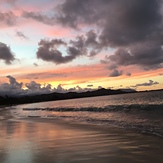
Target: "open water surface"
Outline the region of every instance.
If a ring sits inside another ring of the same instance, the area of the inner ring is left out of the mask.
[[[140,132],[159,136],[163,138],[163,91],[157,91],[153,92],[149,92],[135,93],[116,95],[105,96],[86,98],[66,100],[47,102],[38,103],[22,105],[17,106],[13,108],[13,112],[15,116],[20,117],[31,117],[35,118],[39,117],[44,118],[49,118],[70,120],[72,122],[76,122],[89,123],[101,125],[109,125],[123,128],[128,129],[132,129],[136,130]]]

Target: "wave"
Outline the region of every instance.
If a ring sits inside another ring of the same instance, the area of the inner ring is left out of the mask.
[[[60,107],[52,108],[46,107],[48,108],[23,108],[24,111],[45,111],[68,112],[86,112],[84,111],[91,112],[127,112],[144,111],[159,111],[163,112],[163,104],[154,105],[150,104],[152,105],[110,105],[103,107],[88,107],[78,108],[76,107],[72,108],[74,107],[68,108]]]
[[[50,115],[52,114],[43,117],[36,115],[30,115],[26,117],[33,118],[45,118],[52,119],[50,118],[59,119],[65,119],[70,121],[89,124],[99,125],[108,126],[108,125],[111,126],[122,128],[126,130],[131,130],[135,131],[139,133],[145,134],[152,135],[162,138],[163,138],[163,126],[159,124],[161,124],[161,123],[158,119],[156,123],[160,125],[156,125],[153,123],[154,124],[148,123],[144,123],[132,122],[126,121],[119,119],[98,119],[89,117],[79,117],[68,115]]]
[[[110,105],[103,107],[89,107],[77,108],[73,107],[69,108],[62,107],[48,108],[50,107],[42,108],[44,107],[32,108],[23,108],[24,113],[28,112],[27,113],[28,117],[38,118],[37,117],[45,118],[66,119],[72,121],[76,121],[84,123],[98,124],[103,125],[109,125],[123,128],[133,130],[135,130],[144,134],[147,134],[156,135],[160,137],[163,137],[163,122],[162,118],[163,114],[163,104],[156,104],[154,105]],[[111,117],[109,116],[110,114],[111,112]],[[36,114],[32,113],[36,112]]]

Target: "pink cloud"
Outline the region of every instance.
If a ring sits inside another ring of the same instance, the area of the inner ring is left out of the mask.
[[[52,37],[58,37],[63,38],[61,37],[65,38],[69,38],[69,39],[74,37],[75,36],[74,33],[69,30],[70,29],[58,27],[53,27],[51,30],[45,31],[47,36]]]

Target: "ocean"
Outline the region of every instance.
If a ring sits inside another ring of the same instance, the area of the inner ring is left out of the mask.
[[[163,137],[163,91],[154,91],[152,92],[145,92],[124,94],[118,95],[100,96],[96,97],[75,99],[56,101],[27,104],[15,106],[12,107],[12,113],[18,118],[26,118],[24,117],[36,118],[38,117],[46,119],[61,119],[75,123],[81,123],[88,124],[86,123],[105,126],[113,126],[119,128],[123,128],[127,130],[133,130],[144,134],[148,134],[156,136]]]
[[[136,163],[151,163],[155,162],[159,163],[163,163],[163,101],[163,91],[157,91],[153,92],[146,92],[126,94],[105,96],[66,100],[56,101],[19,105],[0,109],[0,163],[61,163],[106,163],[110,162],[115,163],[121,163],[125,162]]]

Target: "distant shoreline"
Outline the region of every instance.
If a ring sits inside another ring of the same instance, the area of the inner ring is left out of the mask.
[[[163,91],[163,89],[155,90],[137,91],[129,91],[119,90],[121,89],[116,90],[106,89],[103,88],[98,90],[92,91],[83,92],[79,93],[75,92],[61,93],[52,93],[48,94],[34,95],[27,95],[19,97],[10,97],[8,96],[4,97],[0,96],[0,108],[8,106],[23,104],[36,103],[41,102],[56,101],[61,100],[76,99],[80,98],[95,97],[99,96],[116,95],[121,94],[138,93],[148,92],[159,91]]]

